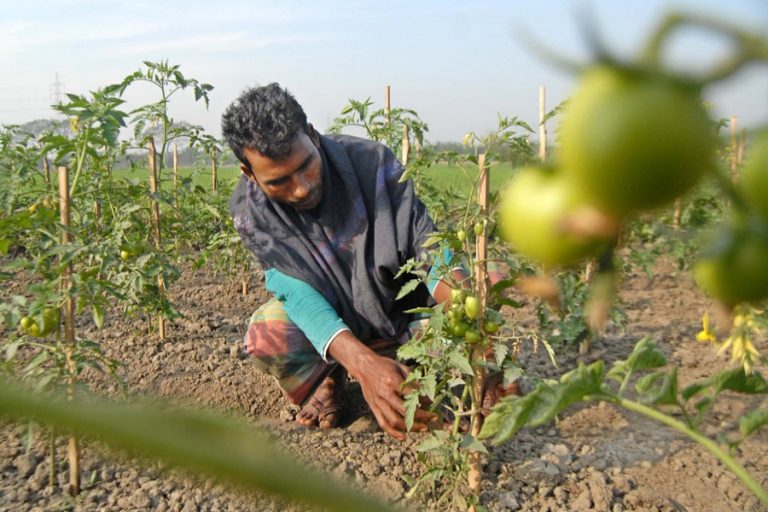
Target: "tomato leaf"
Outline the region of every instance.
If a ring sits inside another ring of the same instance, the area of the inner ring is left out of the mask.
[[[768,424],[768,409],[756,409],[751,411],[741,418],[739,424],[740,432],[744,438],[749,435]]]
[[[407,295],[418,287],[418,286],[422,281],[419,279],[412,279],[405,284],[400,290],[398,294],[394,300],[398,300],[402,298]]]

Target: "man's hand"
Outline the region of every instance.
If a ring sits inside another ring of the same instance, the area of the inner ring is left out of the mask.
[[[346,330],[333,339],[328,352],[359,382],[365,399],[382,429],[394,438],[402,441],[406,439],[405,410],[402,397],[409,392],[401,387],[409,372],[407,367],[392,359],[377,354]],[[420,409],[416,411],[412,431],[425,431],[429,422],[435,418],[433,414]]]

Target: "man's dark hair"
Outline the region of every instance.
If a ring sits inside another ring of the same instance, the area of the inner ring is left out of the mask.
[[[237,158],[250,170],[250,165],[244,155],[244,148],[253,149],[271,159],[281,158],[289,154],[292,146],[300,132],[308,133],[307,119],[303,109],[291,94],[276,83],[264,86],[246,89],[226,110],[222,116],[222,133]]]

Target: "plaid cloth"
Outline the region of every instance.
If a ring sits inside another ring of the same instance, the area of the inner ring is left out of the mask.
[[[274,297],[257,309],[251,317],[245,339],[245,347],[259,369],[275,378],[288,399],[295,404],[304,405],[323,381],[339,365],[334,361],[325,362],[306,336],[289,318],[281,302]],[[398,346],[406,342],[410,336],[410,332],[405,332],[395,340],[377,340],[366,345],[378,353],[393,357]]]

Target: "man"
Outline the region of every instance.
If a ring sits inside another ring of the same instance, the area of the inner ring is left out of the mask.
[[[297,418],[298,423],[330,428],[339,422],[342,391],[347,373],[358,381],[364,397],[381,428],[396,439],[406,439],[402,385],[409,369],[393,359],[395,348],[408,339],[412,317],[404,312],[413,307],[447,301],[451,287],[431,272],[429,286],[422,285],[402,300],[394,300],[407,277],[394,277],[409,258],[425,259],[424,241],[435,228],[422,202],[415,196],[411,180],[400,183],[403,168],[390,151],[381,144],[349,136],[320,136],[307,121],[305,113],[290,93],[274,84],[245,90],[222,116],[222,132],[241,164],[242,176],[229,204],[234,223],[246,246],[257,256],[265,272],[266,288],[276,296],[254,312],[246,337],[246,348],[263,370],[275,376],[289,400],[304,405]],[[420,409],[415,415],[414,430],[424,430],[435,416]]]

